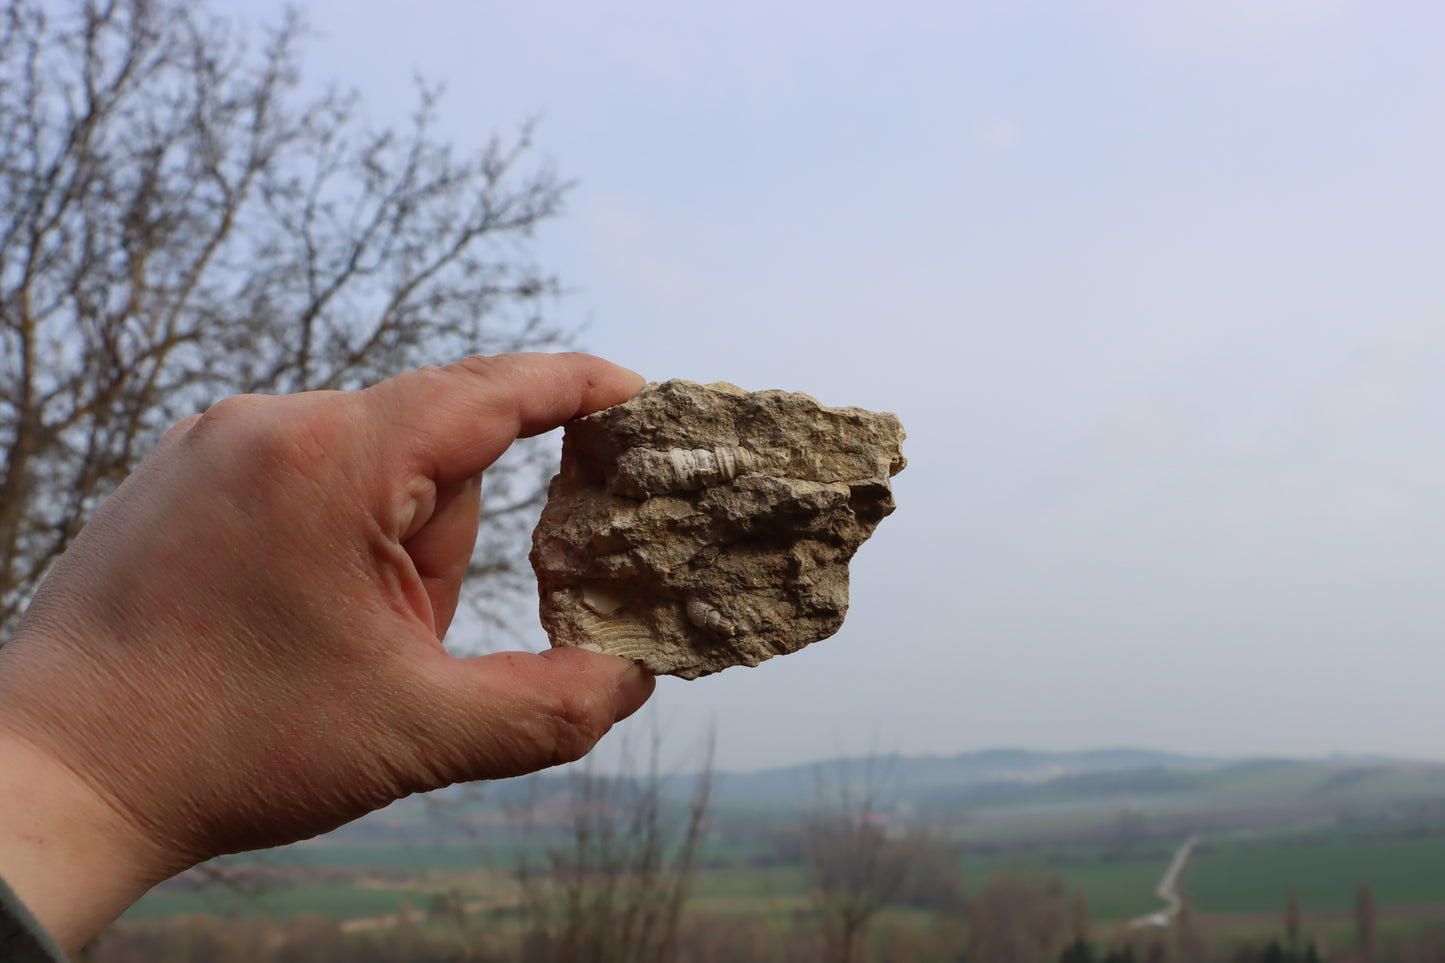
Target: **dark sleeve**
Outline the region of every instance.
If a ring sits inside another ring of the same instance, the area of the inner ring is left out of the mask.
[[[66,963],[66,958],[59,947],[5,882],[0,878],[0,963]]]

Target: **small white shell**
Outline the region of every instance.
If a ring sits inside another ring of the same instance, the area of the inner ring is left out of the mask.
[[[726,482],[740,475],[763,469],[773,464],[777,459],[742,447],[726,446],[713,449],[635,449],[624,452],[618,460],[611,488],[615,491],[628,497],[643,499],[659,494],[678,491],[694,491]]]
[[[688,600],[686,607],[687,614],[693,625],[700,629],[725,637],[729,637],[735,634],[735,627],[719,610],[698,598],[693,598]]]

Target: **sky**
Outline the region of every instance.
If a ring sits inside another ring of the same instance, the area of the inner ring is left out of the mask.
[[[662,678],[646,714],[671,743],[696,746],[711,725],[721,769],[746,770],[875,751],[947,755],[1000,745],[1054,750],[1125,746],[1236,756],[1377,752],[1445,760],[1445,56],[1445,6],[1405,0],[1229,0],[676,3],[313,0],[304,59],[308,80],[357,88],[376,126],[405,121],[418,75],[446,84],[438,134],[467,149],[538,116],[534,156],[576,182],[564,215],[538,233],[535,255],[570,288],[553,319],[581,327],[583,347],[648,375],[804,391],[827,403],[895,411],[907,429],[908,469],[894,480],[898,508],[854,559],[851,613],[840,633],[795,655],[693,682]],[[256,21],[281,7],[266,0],[220,0],[216,9]]]

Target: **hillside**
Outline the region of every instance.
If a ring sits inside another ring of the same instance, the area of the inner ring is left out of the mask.
[[[1226,759],[1127,749],[1059,753],[1001,749],[942,757],[893,756],[831,760],[814,765],[714,775],[711,800],[714,819],[796,820],[811,811],[819,797],[846,783],[855,796],[866,787],[893,819],[943,827],[960,840],[990,843],[1096,838],[1124,833],[1136,839],[1168,840],[1191,833],[1378,825],[1445,819],[1445,764],[1374,757],[1334,757],[1326,759]],[[435,839],[454,831],[460,814],[475,833],[506,833],[517,819],[547,819],[568,812],[578,774],[562,771],[508,781],[464,786],[400,802],[334,834],[345,839]],[[663,793],[680,803],[694,790],[694,775],[664,776]]]

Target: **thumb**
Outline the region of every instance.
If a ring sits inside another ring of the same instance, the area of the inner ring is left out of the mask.
[[[389,453],[401,453],[407,467],[440,484],[475,476],[491,464],[515,439],[544,433],[572,419],[626,401],[646,382],[639,374],[596,357],[578,353],[521,353],[472,357],[448,365],[407,372],[365,391],[383,426],[378,442]]]
[[[625,659],[567,646],[540,653],[504,652],[460,660],[443,655],[428,662],[429,676],[421,696],[424,700],[423,763],[444,783],[518,776],[582,758],[614,724],[632,714],[647,700],[655,686],[655,677]]]

